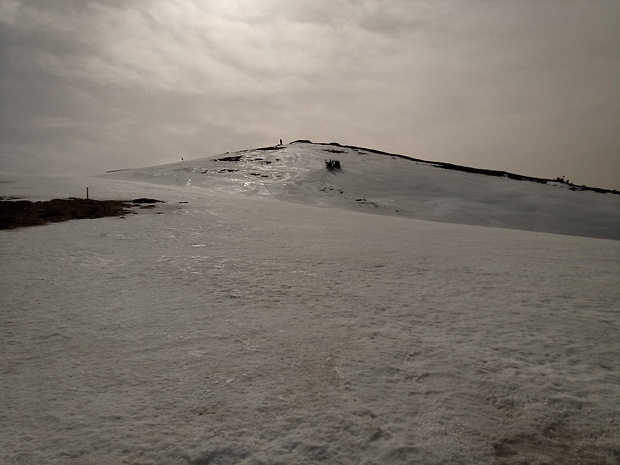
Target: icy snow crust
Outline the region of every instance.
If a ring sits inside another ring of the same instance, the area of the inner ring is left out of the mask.
[[[297,144],[273,151],[247,151],[239,162],[202,160],[80,179],[1,177],[0,195],[37,199],[79,196],[87,185],[95,199],[159,198],[167,203],[125,218],[83,220],[0,232],[0,351],[0,464],[284,464],[307,463],[360,464],[616,464],[620,458],[620,285],[620,241],[581,236],[613,231],[613,196],[452,172],[409,161],[369,154],[321,152],[326,147]],[[562,227],[561,234],[455,224],[448,221],[490,224],[532,230],[552,205],[560,215],[544,227]],[[571,211],[583,204],[608,217],[590,230],[571,220]],[[342,173],[331,173],[324,169],[323,157],[342,161]],[[406,169],[416,174],[411,186],[403,181]],[[439,219],[444,222],[423,221],[412,217]]]

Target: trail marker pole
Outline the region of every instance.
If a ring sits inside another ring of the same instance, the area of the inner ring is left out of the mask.
[[[87,186],[86,191],[86,198],[88,201],[89,197],[89,189]]]

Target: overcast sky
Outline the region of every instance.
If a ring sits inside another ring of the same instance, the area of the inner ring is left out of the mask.
[[[91,174],[114,169],[154,165],[195,158],[298,139],[363,146],[429,159],[545,177],[565,176],[575,183],[620,189],[620,0],[22,0],[0,0],[0,171],[63,174]]]

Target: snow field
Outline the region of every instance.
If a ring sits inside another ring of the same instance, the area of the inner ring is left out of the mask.
[[[215,189],[97,180],[107,198],[149,196],[168,201],[163,207],[127,217],[77,221],[0,233],[1,299],[0,341],[1,347],[0,464],[290,464],[294,463],[407,464],[615,464],[619,459],[620,327],[620,242],[607,240],[431,222],[289,203]],[[17,182],[2,191],[20,190]]]

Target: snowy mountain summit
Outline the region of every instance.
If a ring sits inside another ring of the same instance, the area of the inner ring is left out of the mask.
[[[335,143],[315,143],[303,140],[287,144],[228,153],[212,157],[153,167],[109,172],[105,177],[160,184],[166,184],[276,198],[291,202],[442,222],[516,229],[620,240],[620,195],[614,191],[575,186],[561,180],[548,180],[517,175],[505,172],[478,169],[438,162],[431,162],[405,156]],[[327,169],[329,160],[340,162],[338,169]]]

